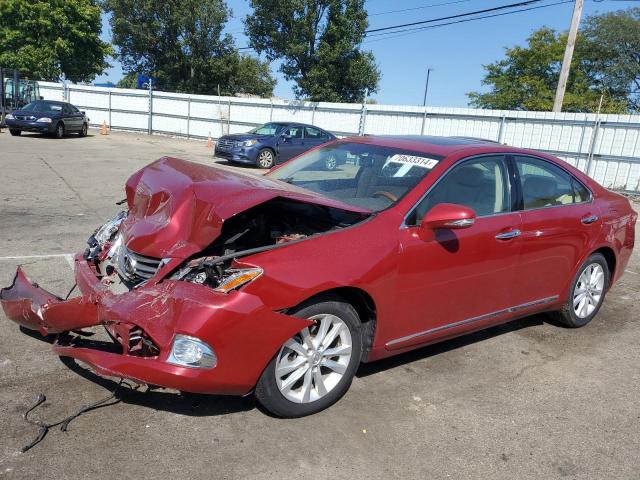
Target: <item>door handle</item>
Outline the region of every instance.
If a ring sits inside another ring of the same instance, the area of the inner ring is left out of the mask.
[[[521,231],[518,229],[513,229],[513,230],[495,235],[495,238],[499,240],[506,240],[510,239],[515,238],[521,235]]]
[[[584,217],[581,219],[581,223],[586,225],[591,224],[597,221],[599,217],[596,215],[591,215],[589,216]]]

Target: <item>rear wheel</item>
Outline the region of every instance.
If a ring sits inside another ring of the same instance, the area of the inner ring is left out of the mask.
[[[10,134],[13,136],[20,136],[22,132],[21,130],[14,129],[10,129]]]
[[[87,133],[88,128],[86,123],[83,123],[81,130],[78,133],[78,134],[80,137],[84,137],[88,134]]]
[[[62,123],[58,123],[56,126],[54,133],[55,138],[59,139],[63,138],[64,134],[64,126]]]
[[[336,169],[338,164],[336,156],[332,154],[328,156],[325,160],[325,169],[329,171],[332,171]]]
[[[575,328],[583,326],[590,322],[597,314],[603,302],[610,280],[610,273],[605,257],[599,253],[594,253],[580,267],[572,285],[568,301],[557,314],[558,321],[568,327]]]
[[[355,309],[337,298],[327,298],[304,306],[291,314],[296,316],[313,320],[313,324],[287,340],[264,371],[256,387],[255,395],[259,402],[269,411],[277,416],[289,418],[299,417],[316,413],[330,406],[342,397],[348,389],[359,364],[362,350],[361,325]]]
[[[256,159],[256,163],[259,168],[269,169],[273,167],[275,163],[275,157],[273,151],[266,148],[259,151]]]

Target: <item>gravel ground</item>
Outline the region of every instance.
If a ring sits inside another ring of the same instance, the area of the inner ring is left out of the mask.
[[[33,439],[38,429],[25,423],[20,416],[42,391],[48,399],[34,417],[49,420],[58,419],[108,394],[115,384],[57,359],[47,342],[21,331],[0,313],[0,477],[64,479],[131,477],[160,478],[289,478],[376,479],[515,478],[640,479],[640,327],[634,307],[640,305],[640,258],[636,252],[624,276],[608,296],[599,316],[584,329],[568,330],[547,323],[547,317],[539,315],[380,362],[362,366],[348,394],[335,406],[317,415],[295,420],[276,420],[258,409],[251,398],[180,395],[163,390],[126,393],[121,403],[86,413],[72,422],[67,433],[53,428],[42,443],[23,455],[19,449]],[[201,142],[119,133],[55,140],[31,134],[13,138],[5,131],[0,134],[1,169],[0,196],[0,285],[10,284],[16,263],[22,263],[29,276],[51,291],[63,293],[74,283],[67,255],[83,248],[88,233],[118,209],[113,203],[123,198],[123,183],[132,172],[164,154],[211,164],[211,151]]]

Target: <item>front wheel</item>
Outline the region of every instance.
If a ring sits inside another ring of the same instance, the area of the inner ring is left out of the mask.
[[[83,123],[81,130],[77,134],[81,137],[85,137],[87,135],[88,127],[86,123]]]
[[[273,167],[275,163],[275,157],[273,151],[269,149],[263,149],[259,151],[257,156],[256,163],[259,168],[269,169]]]
[[[312,320],[313,324],[287,340],[264,371],[256,387],[255,395],[259,402],[270,412],[280,417],[289,418],[300,417],[316,413],[329,407],[345,394],[351,383],[360,362],[362,349],[361,326],[357,313],[351,305],[336,299],[331,298],[308,304],[290,314]]]
[[[22,132],[21,130],[13,129],[9,129],[11,135],[14,136],[20,136]]]
[[[602,254],[594,253],[582,264],[572,284],[568,301],[557,314],[558,321],[565,326],[572,328],[582,327],[591,321],[597,314],[603,302],[610,280],[610,272],[606,260]]]
[[[59,139],[63,138],[64,134],[64,126],[62,123],[58,123],[56,126],[54,133],[55,138]]]

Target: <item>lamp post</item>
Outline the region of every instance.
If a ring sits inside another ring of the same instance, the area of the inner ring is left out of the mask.
[[[428,67],[427,72],[425,87],[423,102],[423,106],[426,106],[426,101],[429,83],[430,72],[434,69]]]

